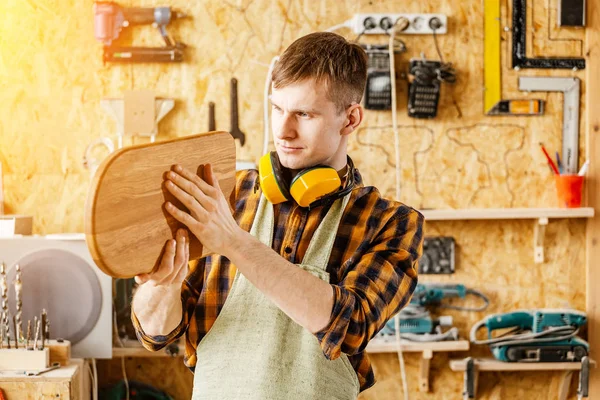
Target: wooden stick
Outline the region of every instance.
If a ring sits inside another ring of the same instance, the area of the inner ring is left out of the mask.
[[[586,50],[585,98],[586,112],[585,124],[586,130],[586,159],[590,160],[585,186],[587,202],[587,206],[598,209],[600,205],[600,188],[599,184],[600,174],[600,113],[598,113],[597,105],[600,100],[600,4],[596,1],[587,1],[586,40],[585,38]],[[586,307],[588,326],[588,338],[592,359],[599,357],[600,337],[600,270],[597,265],[597,261],[600,256],[600,248],[598,244],[600,237],[600,217],[596,216],[588,221],[586,225],[586,280],[587,284],[586,297]],[[591,373],[589,381],[589,399],[600,398],[600,373]]]

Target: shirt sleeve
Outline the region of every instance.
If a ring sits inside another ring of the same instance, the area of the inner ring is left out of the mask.
[[[329,323],[322,331],[315,333],[319,341],[324,354],[329,359],[336,359],[343,353],[353,355],[363,351],[371,338],[401,309],[408,304],[417,285],[418,260],[422,254],[424,217],[413,208],[407,213],[391,217],[371,242],[368,250],[356,261],[348,260],[343,267],[345,271],[343,279],[336,285],[332,285],[334,292],[334,303]]]

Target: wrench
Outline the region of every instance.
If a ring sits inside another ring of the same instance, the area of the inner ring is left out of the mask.
[[[215,103],[213,102],[209,102],[209,118],[208,131],[212,131],[211,132],[216,130],[215,113]]]
[[[60,368],[60,363],[56,362],[49,367],[48,368],[36,371],[26,371],[23,373],[27,376],[38,376],[46,372]]]
[[[245,143],[245,134],[239,128],[238,100],[237,91],[237,79],[232,77],[231,82],[231,88],[230,92],[231,104],[231,122],[230,133],[234,139],[239,139],[242,147]]]

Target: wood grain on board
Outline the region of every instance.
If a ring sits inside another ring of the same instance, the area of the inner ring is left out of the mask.
[[[164,208],[164,202],[169,201],[178,207],[187,210],[164,186],[165,175],[176,163],[200,175],[203,164],[211,164],[216,174],[225,196],[229,199],[235,184],[235,149],[232,136],[225,132],[214,132],[205,134],[188,136],[173,140],[124,148],[109,156],[98,169],[91,185],[86,205],[85,226],[88,247],[96,264],[107,274],[119,278],[129,278],[138,274],[151,272],[159,263],[166,241],[175,237],[177,229],[184,226],[171,216]],[[206,255],[199,240],[190,234],[190,261]]]

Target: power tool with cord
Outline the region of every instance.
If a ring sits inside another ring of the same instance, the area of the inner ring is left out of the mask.
[[[579,362],[589,354],[589,346],[587,342],[576,336],[581,326],[585,325],[587,319],[585,313],[571,309],[536,309],[532,310],[520,310],[504,313],[490,315],[473,326],[470,333],[470,339],[473,344],[488,344],[494,356],[499,361],[516,362]],[[487,339],[477,339],[477,332],[485,326],[489,334]],[[496,330],[504,330],[506,331],[494,337],[492,332]]]
[[[386,324],[378,334],[383,341],[392,340],[396,337],[396,333],[399,329],[401,338],[406,340],[418,342],[432,342],[450,340],[458,340],[458,329],[452,326],[453,321],[451,316],[441,316],[436,319],[432,318],[428,310],[423,307],[411,304],[404,308],[391,319]],[[444,333],[442,327],[452,327]]]
[[[436,319],[432,318],[426,307],[444,308],[465,311],[481,311],[487,308],[489,304],[488,298],[482,293],[476,290],[468,288],[461,284],[419,283],[416,288],[409,305],[402,309],[393,319],[389,320],[379,333],[380,337],[385,340],[394,336],[399,328],[401,338],[406,340],[424,342],[451,340],[458,340],[458,329],[453,326],[452,316],[441,316]],[[445,304],[441,301],[446,298],[459,298],[464,299],[468,295],[473,295],[482,299],[484,304],[477,307],[465,307]],[[444,333],[442,327],[452,327]]]
[[[178,62],[183,61],[183,54],[184,44],[172,40],[167,33],[166,27],[172,20],[184,18],[186,14],[172,10],[171,7],[155,7],[151,8],[133,7],[123,7],[113,2],[98,1],[94,3],[94,29],[96,39],[102,42],[104,46],[104,53],[103,58],[104,62]],[[135,25],[152,25],[157,27],[165,43],[164,47],[123,47],[112,44],[118,38],[123,28]]]
[[[422,283],[419,282],[411,300],[411,304],[422,306],[435,306],[439,308],[444,308],[465,311],[483,311],[489,306],[489,299],[482,293],[474,289],[468,288],[461,284]],[[464,299],[467,295],[471,295],[481,298],[485,304],[473,308],[443,304],[442,300],[446,298],[459,298]]]

